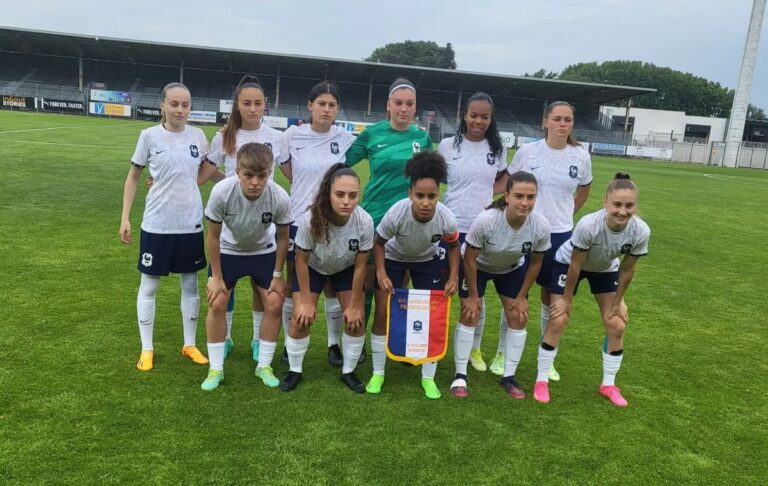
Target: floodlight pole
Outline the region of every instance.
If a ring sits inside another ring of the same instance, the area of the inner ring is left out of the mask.
[[[740,147],[742,142],[747,112],[749,96],[753,78],[759,44],[760,33],[765,12],[766,0],[753,0],[753,6],[737,85],[729,119],[723,165],[727,167],[736,167]]]

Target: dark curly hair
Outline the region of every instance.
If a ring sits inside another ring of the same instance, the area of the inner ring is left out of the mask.
[[[419,180],[424,179],[433,179],[438,184],[447,182],[447,165],[442,155],[437,152],[419,152],[406,162],[404,173],[406,177],[410,178],[410,188]]]

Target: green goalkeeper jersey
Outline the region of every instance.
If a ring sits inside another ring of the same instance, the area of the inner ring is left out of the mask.
[[[372,216],[376,227],[388,209],[401,199],[408,197],[409,181],[404,174],[405,163],[417,152],[432,150],[432,141],[428,133],[412,124],[404,131],[394,130],[387,119],[369,126],[361,132],[346,153],[346,164],[351,167],[367,157],[370,164],[370,176],[360,205]]]

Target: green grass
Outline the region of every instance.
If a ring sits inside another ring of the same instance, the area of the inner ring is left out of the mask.
[[[627,170],[640,187],[640,213],[653,229],[649,256],[642,259],[627,297],[630,313],[625,359],[618,380],[631,407],[619,411],[599,395],[601,326],[596,307],[587,292],[580,293],[556,363],[563,381],[551,385],[553,402],[545,407],[529,398],[536,365],[537,304],[518,378],[529,394],[521,403],[507,399],[493,375],[470,372],[471,398],[458,402],[447,394],[453,367],[451,351],[438,368],[437,380],[445,396],[435,403],[422,398],[418,370],[390,362],[382,396],[356,396],[345,389],[325,360],[325,331],[321,320],[312,333],[313,342],[305,362],[305,382],[291,395],[267,389],[254,378],[249,346],[251,330],[246,286],[240,286],[234,329],[235,348],[227,363],[227,379],[215,393],[205,394],[199,388],[207,370],[182,359],[178,277],[164,279],[158,295],[154,372],[140,374],[134,366],[140,350],[135,314],[137,246],[123,246],[118,239],[122,187],[139,130],[149,123],[0,111],[0,159],[6,169],[0,199],[1,300],[4,304],[0,345],[0,482],[7,483],[370,483],[410,484],[479,483],[764,483],[768,473],[764,454],[768,445],[766,300],[761,294],[767,272],[764,243],[767,234],[768,172],[595,157],[593,192],[583,213],[599,208],[606,183],[617,170]],[[491,297],[484,346],[487,357],[495,350],[499,306]],[[144,192],[141,188],[132,214],[133,228],[139,228]],[[359,371],[364,380],[370,375],[370,359]],[[197,340],[204,351],[205,333],[201,324]],[[275,359],[278,374],[286,368]]]

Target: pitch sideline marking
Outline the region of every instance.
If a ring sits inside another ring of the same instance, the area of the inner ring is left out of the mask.
[[[130,149],[134,147],[130,146],[110,145],[82,144],[67,143],[51,142],[34,141],[18,140],[12,140],[0,139],[0,142],[9,143],[32,144],[54,145],[59,146],[82,147],[106,148],[123,149]]]
[[[116,127],[123,127],[126,125],[116,124],[106,124],[102,125],[91,125],[69,126],[62,126],[42,128],[23,129],[17,130],[0,131],[0,134],[19,133],[38,131],[56,130],[63,129],[95,128]]]
[[[763,185],[768,183],[768,181],[762,181],[754,179],[746,180],[735,180],[729,179],[713,174],[705,173],[704,176],[710,178],[722,181],[730,182],[735,183],[749,183],[754,184]]]

